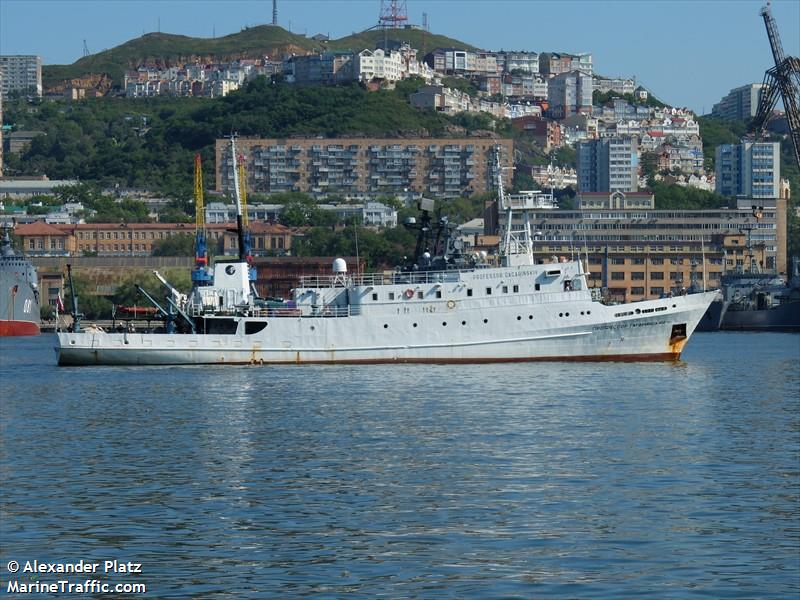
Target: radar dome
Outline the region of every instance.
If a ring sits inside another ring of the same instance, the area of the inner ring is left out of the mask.
[[[347,265],[345,260],[341,258],[336,258],[333,262],[333,273],[347,273]]]

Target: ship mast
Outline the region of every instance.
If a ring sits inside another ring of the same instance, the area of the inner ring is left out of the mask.
[[[532,194],[519,201],[506,196],[503,185],[502,176],[503,168],[500,161],[500,148],[496,147],[495,151],[496,163],[499,210],[506,209],[506,226],[502,251],[502,258],[503,266],[533,265],[533,256],[532,233],[530,222],[530,210],[535,209],[535,198]],[[513,207],[515,202],[521,210],[523,217],[523,230],[516,235],[512,233]]]
[[[247,250],[245,246],[245,241],[244,220],[242,206],[242,200],[240,186],[240,175],[238,167],[239,160],[236,151],[235,140],[235,136],[231,134],[231,154],[234,166],[233,169],[234,191],[237,213],[237,233],[239,253],[239,258],[240,262],[247,262]]]

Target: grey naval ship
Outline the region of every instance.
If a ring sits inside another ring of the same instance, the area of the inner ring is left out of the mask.
[[[40,299],[37,274],[32,264],[22,255],[13,248],[9,234],[9,228],[4,226],[0,243],[0,336],[18,336],[37,335],[40,331]]]

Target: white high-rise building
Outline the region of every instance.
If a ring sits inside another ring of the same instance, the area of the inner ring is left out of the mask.
[[[4,99],[8,99],[9,95],[15,92],[28,95],[42,96],[42,57],[30,55],[0,55],[0,93]]]

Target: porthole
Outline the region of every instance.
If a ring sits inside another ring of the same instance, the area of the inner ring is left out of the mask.
[[[315,326],[313,324],[310,328],[312,332],[313,331],[315,330]]]
[[[417,323],[413,323],[413,327],[415,328],[417,327]]]
[[[521,316],[517,316],[517,320],[519,321],[523,318]]]
[[[580,311],[582,312],[579,314],[584,315],[584,311]]]
[[[564,316],[569,317],[569,314],[571,313],[568,312],[564,314],[566,315]]]
[[[463,327],[464,326],[466,325],[466,321],[462,321],[461,323]]]
[[[559,313],[559,317],[563,317],[563,313]]]
[[[385,324],[383,325],[384,329],[388,329],[388,324]]]
[[[530,321],[531,320],[533,319],[533,315],[529,315],[528,317]]]
[[[640,314],[641,312],[641,310],[637,308],[635,311],[636,314]]]
[[[674,304],[673,303],[672,308],[676,308],[676,304]]]
[[[591,313],[591,311],[587,311],[587,315],[590,315]]]
[[[442,322],[442,326],[447,326],[447,322]]]
[[[483,319],[483,323],[485,324],[488,323],[488,319]]]

